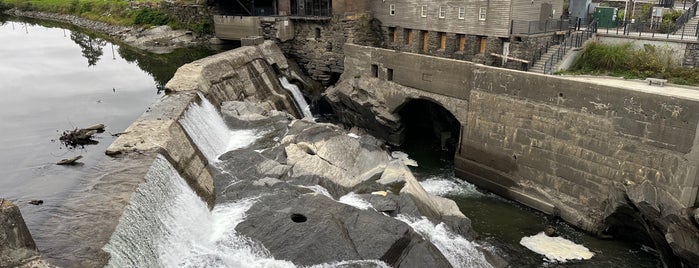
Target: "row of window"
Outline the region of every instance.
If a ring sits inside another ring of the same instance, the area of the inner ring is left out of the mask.
[[[458,40],[457,47],[458,51],[462,52],[465,51],[466,45],[466,34],[456,34],[456,39]],[[403,29],[403,33],[404,41],[405,45],[412,45],[413,41],[413,29]],[[422,51],[428,51],[428,31],[422,30],[421,29],[420,34],[422,40],[421,47]],[[442,50],[446,49],[446,32],[438,32],[439,44],[439,49]],[[397,32],[395,27],[388,27],[389,35],[393,41],[391,43],[396,44],[398,37]],[[480,37],[480,53],[485,53],[486,49],[487,37]]]
[[[447,6],[439,6],[438,17],[444,19],[447,15]],[[478,15],[479,20],[486,20],[487,8],[485,7],[480,7]],[[466,13],[466,7],[458,7],[458,19],[465,19]],[[420,15],[424,18],[428,16],[428,5],[422,5],[421,8]],[[396,8],[395,4],[389,4],[389,15],[394,16],[396,15]]]

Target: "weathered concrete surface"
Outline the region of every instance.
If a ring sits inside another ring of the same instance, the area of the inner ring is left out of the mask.
[[[425,99],[438,104],[450,111],[460,122],[466,122],[467,116],[468,100],[454,98],[434,93],[422,91],[411,87],[374,78],[367,78],[360,75],[346,75],[336,86],[328,89],[325,94],[341,122],[367,129],[371,134],[383,139],[392,144],[401,144],[404,138],[403,125],[397,114],[404,104],[413,99]]]
[[[645,87],[640,85],[625,87],[612,83],[595,83],[494,68],[471,63],[354,45],[346,45],[345,72],[339,85],[328,92],[328,97],[341,112],[340,118],[346,123],[363,127],[372,132],[379,131],[384,124],[390,134],[400,130],[400,119],[393,108],[410,99],[425,98],[441,105],[452,113],[461,123],[462,133],[455,159],[456,174],[483,187],[548,213],[557,215],[569,222],[591,232],[599,233],[608,228],[607,220],[624,207],[634,207],[646,220],[647,230],[659,249],[667,248],[689,265],[699,265],[699,259],[693,250],[699,245],[699,230],[692,220],[689,211],[696,206],[699,186],[699,91]],[[669,265],[677,264],[669,254],[662,254]],[[388,81],[388,70],[392,70],[392,81]]]
[[[178,92],[183,91],[200,91],[213,103],[218,106],[225,101],[238,100],[259,103],[267,109],[288,110],[297,115],[293,101],[285,92],[277,79],[277,75],[288,75],[289,65],[280,49],[272,41],[267,41],[261,45],[243,47],[198,60],[180,67],[173,78],[165,86],[167,90]],[[276,66],[280,73],[276,74],[272,66]]]
[[[213,180],[207,168],[208,162],[196,146],[189,138],[187,133],[178,121],[185,113],[191,102],[200,101],[196,92],[181,92],[174,94],[169,94],[165,96],[125,130],[123,134],[110,145],[105,152],[109,155],[116,155],[133,152],[144,152],[162,150],[173,160],[173,164],[181,173],[190,186],[205,200],[212,206],[214,201],[213,186]]]
[[[11,267],[20,266],[40,259],[36,246],[22,217],[18,207],[8,200],[0,198],[0,267]]]

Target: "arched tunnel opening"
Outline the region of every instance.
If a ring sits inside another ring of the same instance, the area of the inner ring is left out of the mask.
[[[403,141],[398,149],[409,154],[412,159],[416,160],[420,164],[415,172],[432,173],[440,173],[445,170],[451,171],[460,133],[461,124],[452,113],[434,101],[422,99],[412,99],[397,109],[403,126]]]

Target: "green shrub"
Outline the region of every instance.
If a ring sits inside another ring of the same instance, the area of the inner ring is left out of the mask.
[[[148,8],[143,8],[138,11],[134,19],[134,24],[141,25],[165,25],[171,22],[172,20],[168,15],[160,11],[154,9]]]
[[[673,58],[673,50],[667,47],[662,47],[646,44],[643,48],[635,49],[628,43],[617,45],[610,45],[593,42],[586,45],[580,56],[576,61],[571,69],[571,73],[604,74],[619,76],[630,79],[651,77],[667,79],[672,83],[688,85],[699,85],[699,68],[691,69],[679,67]]]
[[[10,9],[12,6],[10,4],[6,3],[2,0],[0,0],[0,12],[2,12],[2,11]]]
[[[74,14],[77,12],[80,6],[80,4],[79,0],[72,0],[68,8],[68,12]]]

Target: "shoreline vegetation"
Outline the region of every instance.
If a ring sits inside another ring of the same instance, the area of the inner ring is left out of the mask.
[[[655,78],[666,79],[671,83],[681,85],[699,86],[699,68],[686,68],[679,65],[673,57],[673,52],[670,48],[651,45],[645,45],[640,48],[634,47],[631,43],[615,44],[604,44],[597,42],[591,42],[586,45],[578,58],[569,70],[560,72],[557,74],[588,75],[603,75],[621,77],[628,79],[636,79]]]
[[[162,1],[152,0],[134,0],[130,1],[120,0],[0,0],[0,12],[14,8],[21,11],[29,11],[53,13],[67,15],[73,15],[82,18],[114,25],[130,27],[135,26],[145,26],[145,27],[166,25],[176,30],[188,30],[201,36],[211,34],[213,31],[212,21],[183,21],[174,14],[169,14],[166,8],[167,3]]]

